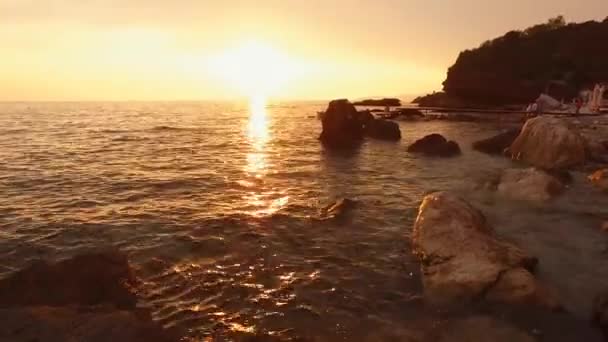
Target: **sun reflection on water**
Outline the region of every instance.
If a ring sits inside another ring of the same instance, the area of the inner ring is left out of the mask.
[[[261,178],[266,170],[266,153],[265,148],[269,138],[268,120],[266,110],[266,101],[262,98],[253,98],[250,103],[250,113],[248,125],[248,135],[249,141],[252,147],[252,151],[247,156],[247,164],[246,171],[257,178]]]

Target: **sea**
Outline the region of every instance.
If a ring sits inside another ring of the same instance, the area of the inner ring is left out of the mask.
[[[228,340],[260,335],[287,340],[335,341],[417,341],[424,329],[440,329],[443,324],[464,316],[486,314],[505,319],[546,341],[593,340],[596,336],[589,323],[593,296],[608,288],[608,235],[599,228],[608,217],[608,197],[588,184],[585,172],[573,172],[574,182],[560,198],[544,203],[519,202],[503,198],[483,186],[507,168],[522,167],[503,157],[486,155],[472,150],[471,143],[509,128],[508,124],[446,121],[399,122],[403,139],[397,143],[367,139],[359,148],[349,151],[326,150],[318,140],[322,125],[315,115],[326,107],[327,102],[254,103],[208,102],[78,102],[31,103],[0,103],[0,277],[4,277],[38,259],[57,260],[92,250],[116,248],[127,254],[137,276],[143,281],[140,305],[151,310],[153,318],[166,327],[182,330],[185,338],[194,341],[209,339]],[[538,313],[528,308],[517,311],[475,302],[449,309],[430,307],[423,299],[419,265],[410,248],[410,236],[421,200],[426,193],[450,190],[482,210],[498,233],[539,258],[538,278],[555,288],[567,310],[560,313]],[[463,154],[454,158],[432,158],[409,154],[406,146],[430,133],[439,133],[459,143]],[[354,201],[356,205],[341,217],[328,217],[323,209],[343,197]]]

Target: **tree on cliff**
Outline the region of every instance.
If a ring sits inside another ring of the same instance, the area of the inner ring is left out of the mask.
[[[590,86],[595,82],[608,81],[608,36],[608,18],[602,22],[567,23],[562,16],[549,19],[546,23],[532,26],[522,31],[511,31],[502,36],[484,43],[478,48],[461,52],[456,62],[448,71],[447,78],[443,84],[445,93],[472,102],[484,104],[530,103],[540,92],[547,91],[553,96],[567,100],[573,98],[582,87]]]

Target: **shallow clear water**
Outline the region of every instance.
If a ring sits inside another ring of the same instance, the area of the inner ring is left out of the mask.
[[[118,247],[128,254],[144,282],[145,304],[163,324],[187,329],[189,337],[232,336],[237,333],[263,332],[285,337],[315,337],[321,340],[383,339],[385,335],[407,336],[424,322],[441,320],[442,315],[422,303],[417,261],[410,255],[408,238],[422,195],[433,190],[454,190],[484,211],[499,233],[516,242],[540,258],[539,277],[556,287],[568,309],[581,323],[588,318],[591,297],[608,286],[608,238],[598,227],[608,216],[608,197],[585,183],[584,174],[575,173],[575,184],[557,201],[539,205],[509,201],[483,189],[482,183],[514,165],[507,159],[483,155],[470,149],[471,142],[500,131],[503,127],[489,124],[442,122],[400,123],[403,141],[396,143],[368,140],[358,151],[350,153],[326,151],[319,143],[320,122],[313,117],[325,104],[296,103],[261,106],[221,103],[0,103],[0,275],[5,275],[37,258],[62,258],[93,248]],[[450,159],[423,158],[406,153],[407,144],[429,133],[440,133],[461,143],[463,156]],[[321,208],[342,196],[358,201],[355,209],[344,219],[320,219]]]

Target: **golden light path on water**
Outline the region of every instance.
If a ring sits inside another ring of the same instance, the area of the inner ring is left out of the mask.
[[[249,177],[254,177],[256,182],[247,182],[249,185],[256,186],[264,183],[264,178],[268,172],[267,154],[268,144],[270,140],[269,118],[266,108],[267,100],[263,97],[252,97],[250,101],[249,108],[250,112],[247,127],[247,133],[251,149],[247,156],[247,163],[245,167],[245,171]],[[287,194],[276,189],[256,190],[243,197],[251,205],[257,208],[253,213],[254,216],[258,216],[271,215],[287,205],[289,198]]]

